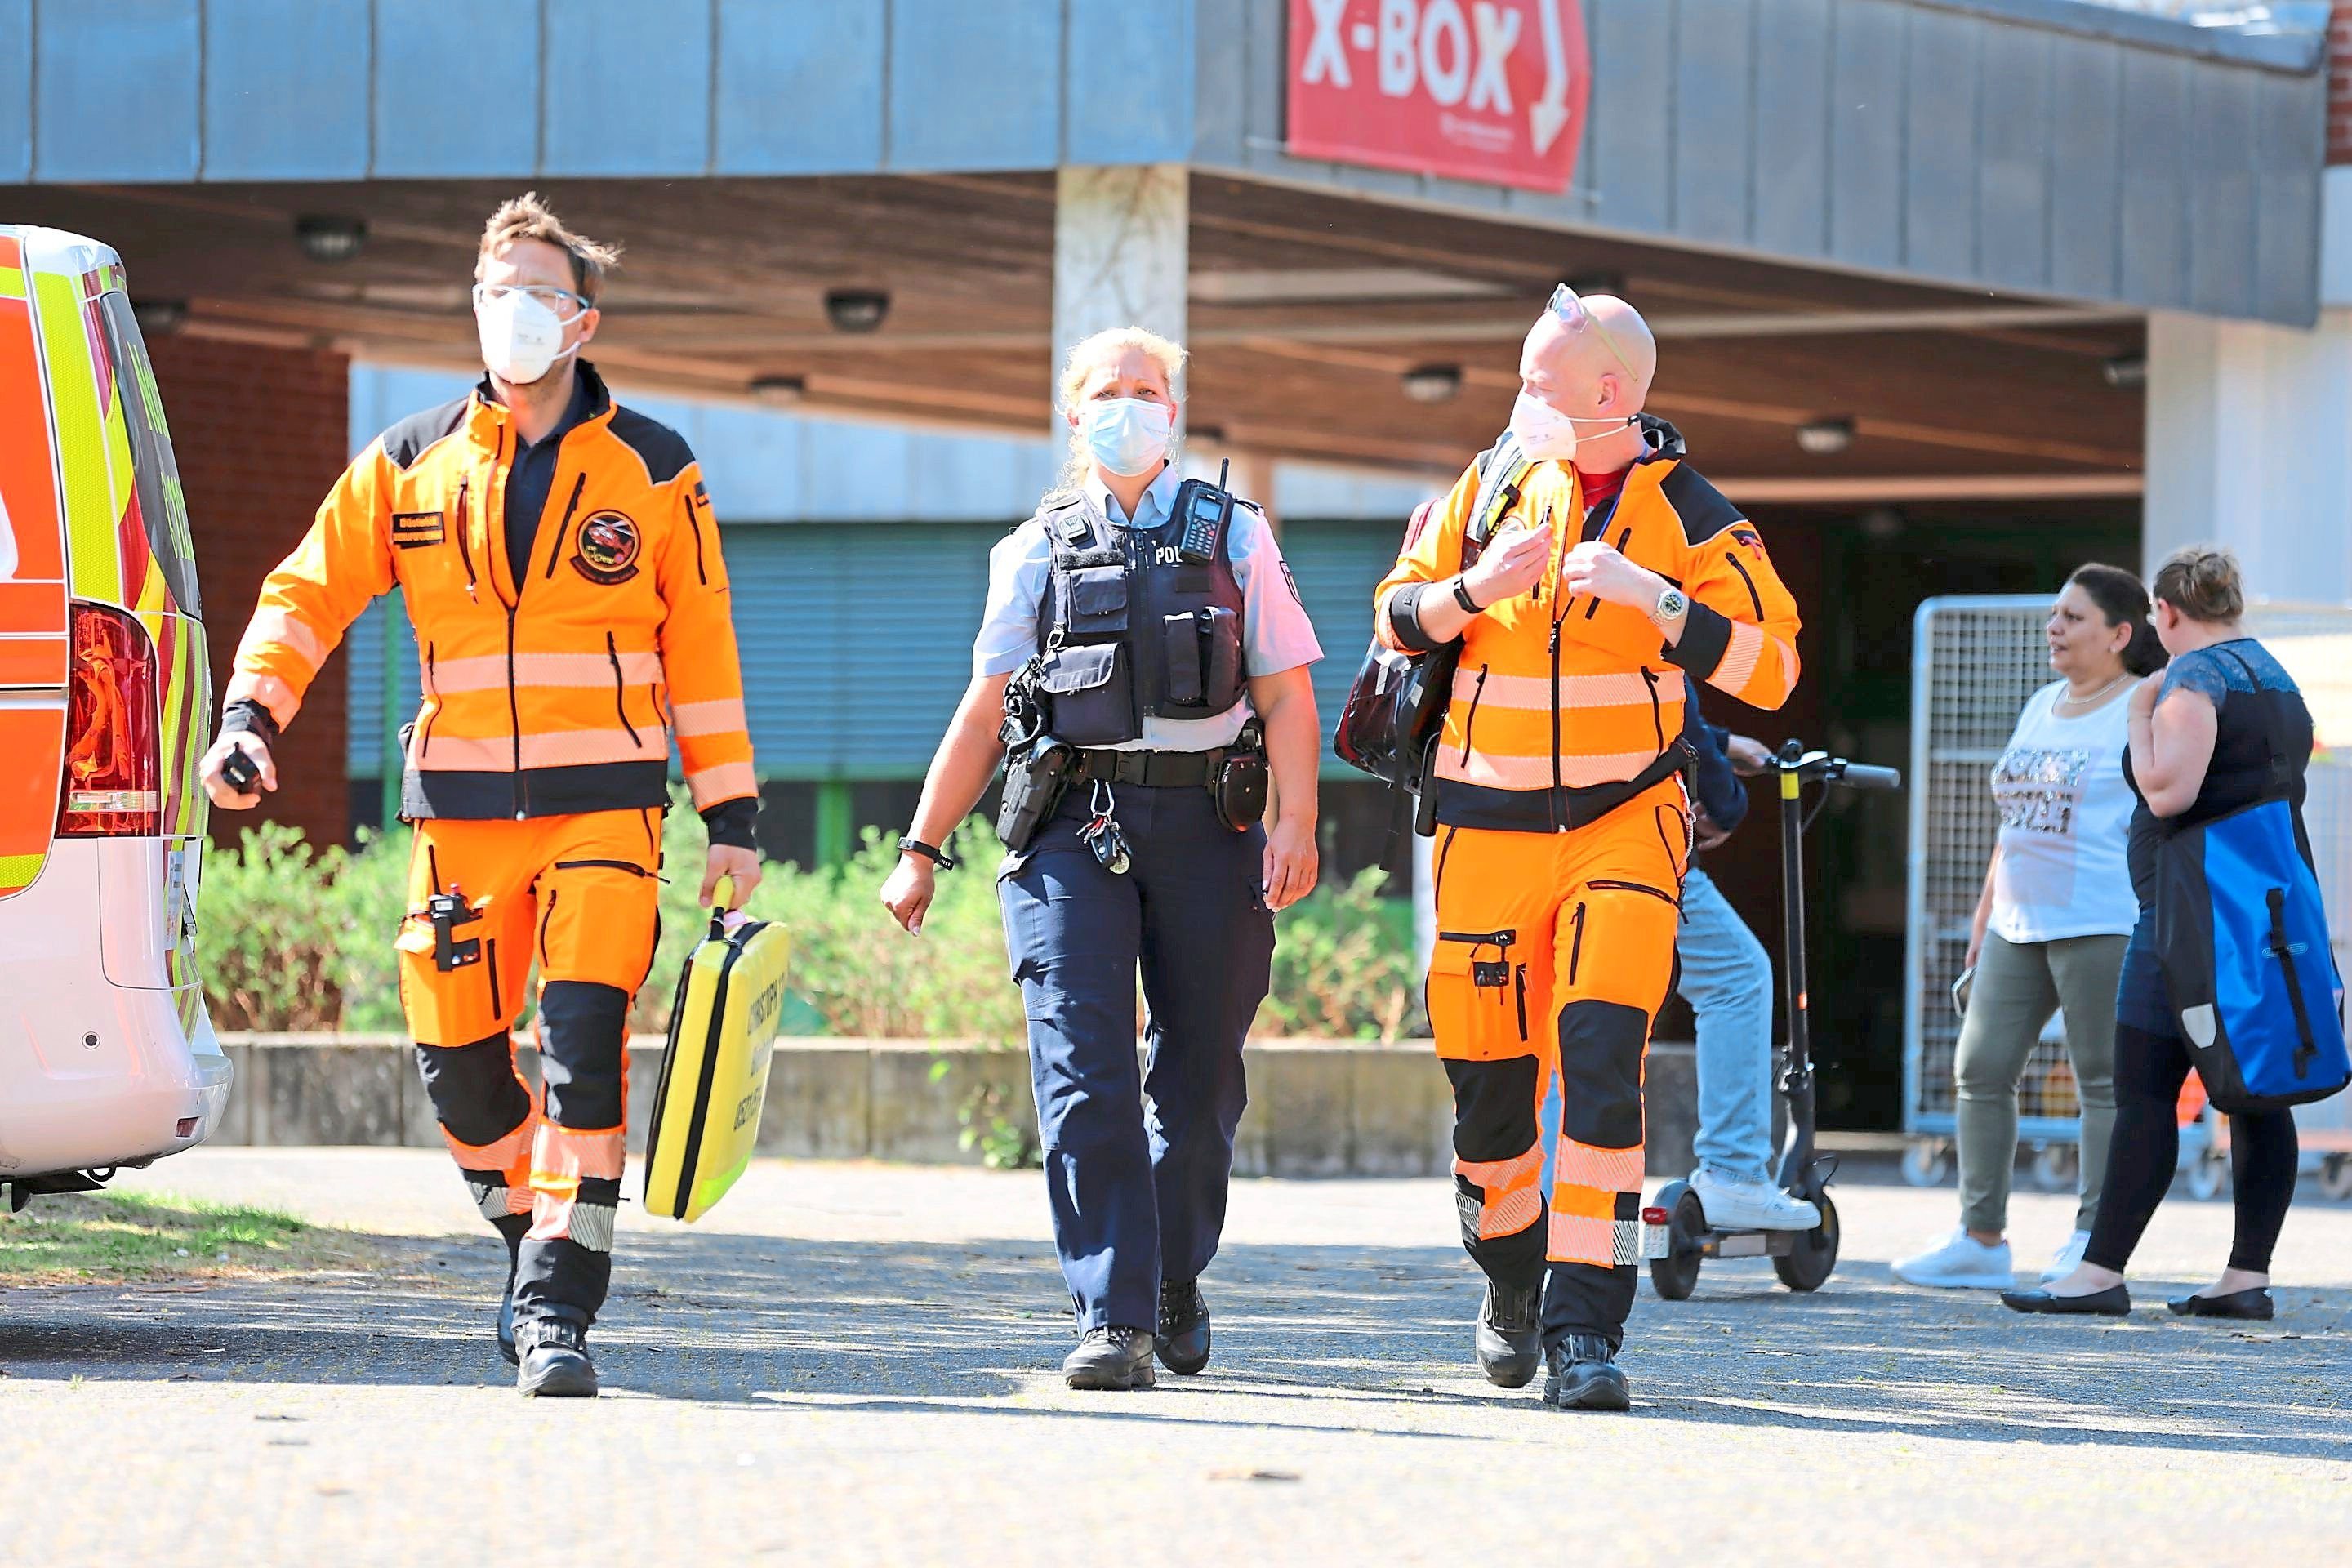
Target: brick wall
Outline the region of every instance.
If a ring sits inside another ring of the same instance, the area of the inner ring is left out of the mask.
[[[2327,163],[2331,165],[2352,163],[2352,2],[2337,0],[2331,11],[2328,35],[2329,84],[2327,115]]]
[[[161,335],[149,342],[191,516],[215,694],[226,689],[236,647],[268,574],[298,542],[347,460],[348,361],[342,354]],[[341,843],[350,828],[345,744],[346,684],[340,649],[310,689],[299,718],[278,751],[281,786],[256,813],[213,813],[215,839],[233,843],[240,827],[262,816],[294,824],[315,842]]]

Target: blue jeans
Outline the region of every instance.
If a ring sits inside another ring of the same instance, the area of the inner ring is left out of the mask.
[[[1681,969],[1678,993],[1691,1005],[1696,1018],[1696,1062],[1698,1091],[1698,1123],[1694,1150],[1701,1165],[1734,1181],[1769,1180],[1771,1153],[1772,965],[1762,945],[1704,871],[1693,866],[1683,885],[1677,950]]]

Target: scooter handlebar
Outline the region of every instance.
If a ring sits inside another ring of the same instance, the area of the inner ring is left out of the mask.
[[[1847,762],[1843,767],[1834,781],[1848,787],[1864,790],[1897,792],[1903,786],[1900,770],[1887,767]]]

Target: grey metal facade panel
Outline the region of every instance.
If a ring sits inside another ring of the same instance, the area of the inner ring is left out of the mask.
[[[1195,41],[1194,103],[1189,157],[1233,166],[1241,163],[1248,108],[1251,43],[1249,0],[1192,0],[1192,24]]]
[[[1903,110],[1908,66],[1906,8],[1895,0],[1842,0],[1835,9],[1829,200],[1830,255],[1851,265],[1890,269],[1900,266],[1903,255],[1903,196],[1906,123]]]
[[[1995,25],[2016,25],[2046,31],[2117,42],[2144,50],[2300,74],[2315,69],[2324,58],[2324,42],[2315,37],[2290,33],[2266,34],[2242,32],[2228,27],[2190,26],[2167,16],[2123,9],[2098,0],[1909,0],[1918,9],[1951,11]],[[2209,9],[2224,12],[2226,5],[2216,5]]]
[[[1067,0],[1064,161],[1078,164],[1184,162],[1191,154],[1197,54],[1192,29],[1193,0]]]
[[[2193,78],[2190,140],[2186,174],[2195,193],[2193,211],[2189,213],[2188,301],[2192,310],[2217,315],[2245,316],[2256,310],[2255,239],[2258,225],[2255,177],[2258,148],[2255,83],[2251,72],[2205,71]]]
[[[52,182],[186,181],[197,178],[201,155],[199,83],[203,54],[198,0],[111,0],[104,6],[70,0],[37,0],[35,22],[36,79],[35,179]]]
[[[208,180],[350,180],[369,173],[370,0],[207,0],[204,12],[204,174]],[[286,134],[289,124],[301,128],[299,135]]]
[[[528,174],[539,168],[541,0],[478,0],[459,10],[440,0],[374,0],[372,174],[378,178],[478,177]]]
[[[1829,96],[1832,47],[1830,0],[1767,0],[1756,31],[1754,131],[1753,239],[1762,248],[1791,256],[1819,255],[1827,244],[1829,130],[1832,118]]]
[[[842,0],[719,0],[714,165],[719,174],[767,175],[818,174],[881,168],[887,156],[882,113],[887,69],[887,11],[883,5],[844,4]]]
[[[1061,147],[1064,12],[1063,0],[1001,0],[981,6],[965,0],[892,0],[887,107],[889,161],[894,171],[988,171],[1055,167]]]
[[[1978,269],[1990,281],[2017,289],[2038,289],[2049,287],[2050,262],[2053,36],[2020,29],[1990,32],[1983,40],[1979,79],[1979,126],[1978,155]]]
[[[2127,301],[2153,306],[2185,304],[2188,252],[2187,211],[2190,196],[2183,176],[2189,158],[2190,62],[2182,57],[2132,52],[2125,57],[2122,81],[2119,293]]]
[[[1935,277],[1961,278],[1972,275],[1977,261],[1978,77],[1979,29],[1959,16],[1921,11],[1909,17],[1904,206],[1904,263],[1909,269]]]
[[[2069,156],[2050,161],[2050,289],[2059,293],[2091,299],[2113,298],[2118,284],[2122,49],[2111,43],[2061,36],[2051,40],[2051,95],[2053,112],[2052,144],[2069,148]]]
[[[0,183],[27,181],[32,175],[33,0],[0,0]]]
[[[2298,92],[2273,90],[2263,94],[2258,117],[2261,170],[2257,180],[2259,221],[2255,239],[2255,267],[2259,308],[2263,318],[2308,326],[2317,320],[2322,188],[2318,181],[2305,179],[2294,155],[2317,137],[2324,142],[2328,79],[2325,73],[2300,79]]]
[[[1708,244],[1746,243],[1751,232],[1750,182],[1759,173],[1753,153],[1754,35],[1757,25],[1755,0],[1680,0],[1672,99],[1674,226],[1676,233]]]
[[[546,0],[541,173],[555,174],[625,176],[702,174],[710,163],[713,15],[710,0],[677,0],[653,6],[637,0]]]
[[[1606,71],[1596,70],[1587,111],[1592,126],[1591,186],[1594,195],[1582,217],[1605,227],[1664,233],[1673,225],[1674,21],[1678,0],[1590,0],[1585,8],[1589,46],[1595,61],[1608,61]]]

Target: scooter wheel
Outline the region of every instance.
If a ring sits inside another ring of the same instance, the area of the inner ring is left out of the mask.
[[[1947,1145],[1939,1140],[1917,1139],[1906,1146],[1901,1163],[1902,1174],[1908,1184],[1920,1187],[1935,1186],[1940,1184],[1949,1173],[1949,1162]]]
[[[2230,1156],[2210,1147],[2200,1152],[2188,1172],[2186,1185],[2190,1195],[2199,1202],[2210,1201],[2227,1190],[2231,1175]]]
[[[2340,1202],[2352,1197],[2352,1161],[2341,1154],[2330,1154],[2323,1163],[2318,1179],[2318,1184],[2323,1194],[2332,1200]]]
[[[1811,1292],[1819,1289],[1832,1273],[1839,1253],[1841,1231],[1837,1209],[1825,1190],[1813,1195],[1822,1217],[1815,1228],[1801,1235],[1789,1254],[1773,1258],[1773,1268],[1781,1283],[1796,1292]]]
[[[1694,1290],[1703,1260],[1696,1239],[1708,1228],[1701,1202],[1685,1183],[1672,1183],[1658,1194],[1657,1205],[1669,1209],[1670,1216],[1668,1256],[1650,1261],[1652,1286],[1660,1299],[1677,1301],[1687,1299]]]

